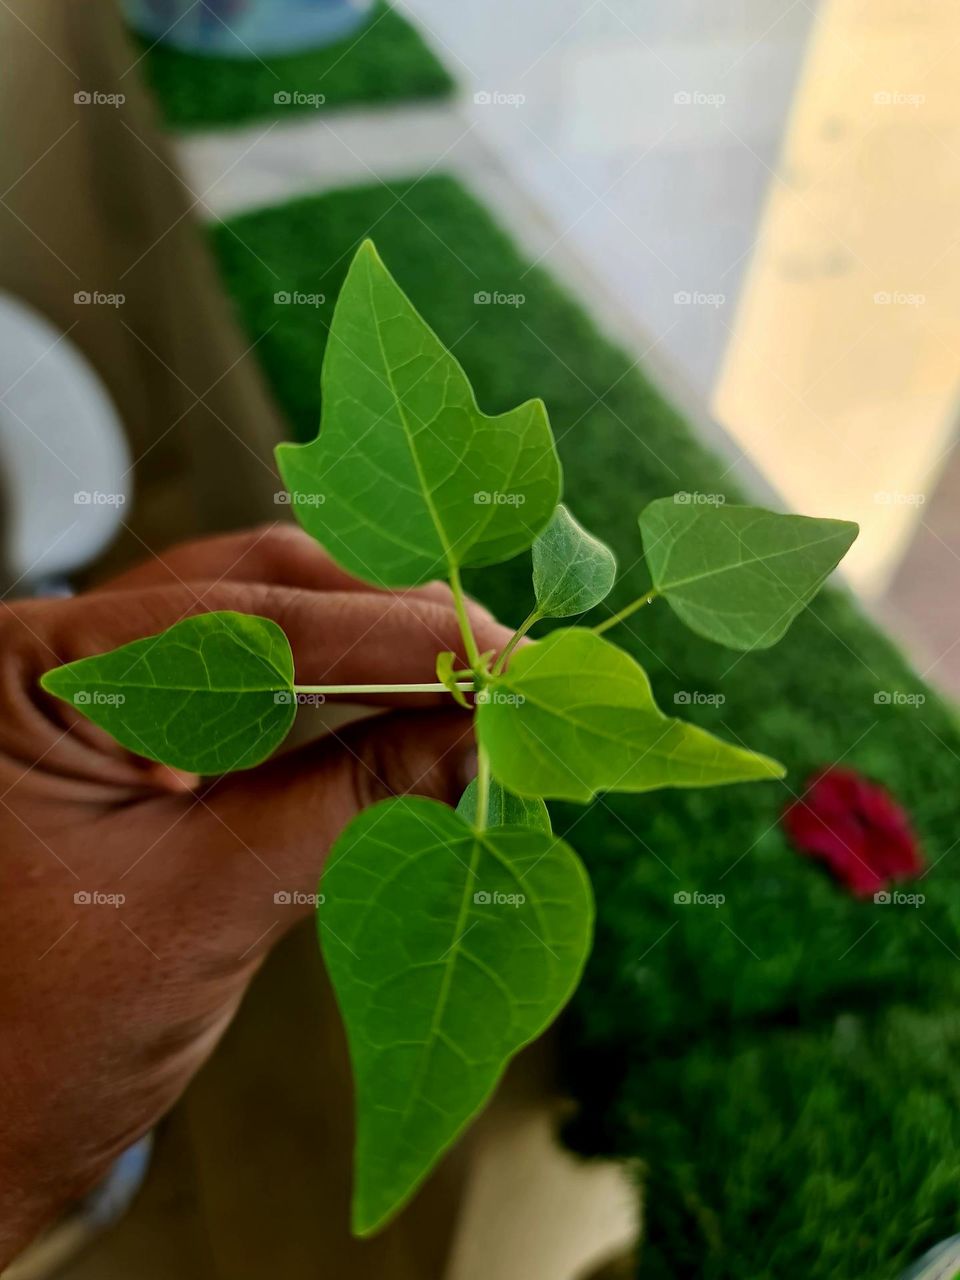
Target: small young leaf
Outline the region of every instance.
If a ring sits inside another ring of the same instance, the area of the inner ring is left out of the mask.
[[[477,700],[477,736],[490,758],[492,773],[500,783],[520,795],[586,801],[601,790],[640,792],[663,787],[689,787],[782,777],[784,768],[772,759],[732,745],[695,726],[663,714],[655,704],[646,673],[630,655],[586,629],[564,629],[515,652],[509,670],[495,679]]]
[[[480,411],[464,371],[422,319],[384,266],[371,241],[364,241],[351,264],[335,310],[322,372],[322,429],[313,443],[278,446],[277,459],[298,520],[342,566],[365,580],[386,587],[412,586],[449,574],[451,567],[485,565],[508,559],[528,547],[552,515],[560,490],[560,468],[544,404],[532,399],[502,415],[490,417]]]
[[[615,582],[617,565],[613,552],[578,523],[562,503],[557,508],[548,526],[538,537],[532,546],[533,580],[538,615],[542,618],[569,616],[586,612],[605,598]]]
[[[281,628],[268,619],[231,612],[211,612],[182,620],[162,633],[127,644],[107,653],[49,670],[39,681],[45,690],[69,703],[134,753],[197,774],[214,774],[251,767],[266,759],[286,737],[296,714],[293,659],[287,639]]]
[[[495,780],[491,780],[489,788],[487,822],[487,827],[516,826],[528,826],[549,833],[553,831],[548,810],[542,799],[516,796],[502,787]],[[456,812],[471,825],[476,824],[478,780],[474,779],[465,790],[457,806]]]
[[[463,691],[459,688],[455,674],[455,665],[456,655],[451,651],[443,651],[437,654],[436,663],[436,672],[438,681],[445,685],[456,701],[467,710],[471,708]]]
[[[676,614],[697,634],[739,650],[767,648],[776,643],[840,561],[858,534],[858,526],[852,522],[778,514],[759,508],[743,506],[706,506],[683,504],[666,497],[650,503],[639,518],[646,559],[656,592],[665,597]]]
[[[357,1124],[353,1212],[354,1231],[363,1236],[377,1229],[407,1201],[441,1155],[490,1096],[509,1058],[550,1024],[575,988],[589,949],[593,915],[592,895],[584,868],[570,846],[544,832],[516,826],[477,832],[448,807],[422,798],[401,797],[380,802],[353,820],[335,843],[322,884],[324,901],[318,912],[321,944],[347,1032],[356,1088]]]

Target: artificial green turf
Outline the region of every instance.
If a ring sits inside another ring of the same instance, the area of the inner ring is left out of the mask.
[[[236,59],[192,54],[161,43],[142,41],[144,74],[155,95],[167,126],[181,130],[237,126],[268,117],[290,118],[295,115],[356,104],[375,105],[393,101],[446,95],[452,88],[452,79],[412,26],[384,3],[377,4],[366,27],[331,45],[284,56],[270,55],[265,58]],[[319,108],[294,99],[296,94],[323,95],[325,100]],[[291,101],[277,103],[276,94],[289,93]]]
[[[894,1280],[904,1263],[960,1227],[960,1124],[953,1067],[960,1034],[952,1009],[960,986],[960,848],[955,849],[960,788],[960,736],[952,712],[931,693],[843,592],[825,592],[776,649],[741,656],[690,634],[661,602],[645,609],[611,635],[646,665],[661,705],[671,710],[678,691],[723,694],[725,703],[678,708],[702,725],[785,761],[788,780],[713,790],[605,797],[586,810],[557,805],[554,819],[589,863],[598,902],[597,939],[585,979],[565,1021],[565,1062],[582,1111],[567,1138],[581,1150],[639,1157],[647,1164],[646,1243],[640,1275],[703,1280]],[[547,403],[566,470],[566,498],[578,517],[617,550],[624,573],[608,608],[615,609],[648,587],[635,516],[648,500],[680,490],[737,495],[723,464],[697,444],[681,419],[543,270],[530,268],[484,210],[451,179],[432,178],[403,186],[342,191],[243,216],[211,234],[228,289],[295,437],[310,438],[320,422],[319,372],[332,305],[355,245],[369,232],[397,279],[467,369],[484,410],[497,413],[537,394]],[[933,868],[919,887],[928,899],[921,909],[857,902],[786,844],[777,818],[810,771],[839,760],[886,784],[911,814]],[[528,556],[470,580],[505,621],[520,622],[530,603]],[[275,305],[278,289],[327,296],[320,308]],[[478,291],[525,295],[522,307],[474,304]],[[681,890],[725,895],[720,907],[677,904]],[[883,690],[926,694],[926,703],[874,702]]]

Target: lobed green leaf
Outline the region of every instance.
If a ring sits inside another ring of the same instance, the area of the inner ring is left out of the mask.
[[[279,445],[276,456],[297,519],[343,567],[365,580],[384,587],[413,586],[450,573],[451,568],[497,563],[525,550],[551,517],[560,494],[560,468],[544,404],[533,399],[497,417],[482,414],[464,371],[399,288],[368,239],[361,245],[350,267],[335,309],[322,374],[322,430],[308,445]]]
[[[587,801],[600,791],[641,792],[663,787],[692,787],[782,777],[785,771],[775,760],[727,743],[695,725],[664,715],[655,704],[646,673],[630,655],[586,629],[563,629],[516,652],[507,671],[494,679],[477,699],[477,737],[489,755],[493,776],[517,795]]]

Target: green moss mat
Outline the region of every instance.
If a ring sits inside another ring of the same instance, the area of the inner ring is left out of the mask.
[[[680,692],[723,695],[723,705],[690,704],[682,710],[705,726],[780,758],[789,766],[788,782],[606,799],[585,810],[558,806],[554,817],[589,863],[598,899],[597,943],[584,983],[565,1022],[566,1060],[582,1112],[568,1137],[580,1150],[640,1156],[649,1163],[648,1246],[641,1274],[719,1280],[768,1277],[893,1280],[905,1260],[960,1228],[960,1125],[951,1070],[958,1029],[949,1009],[960,985],[960,847],[956,848],[960,739],[953,715],[928,689],[923,706],[874,702],[877,691],[924,692],[897,652],[840,591],[824,594],[776,649],[743,657],[688,634],[661,601],[612,635],[647,666],[662,707]],[[270,384],[300,439],[315,435],[319,419],[319,372],[332,305],[355,244],[370,230],[392,271],[468,371],[484,409],[496,413],[534,394],[546,400],[565,464],[567,499],[578,516],[616,549],[625,572],[613,609],[647,587],[635,514],[652,498],[680,490],[736,495],[721,464],[694,440],[683,422],[545,272],[528,267],[485,211],[452,180],[433,178],[405,187],[343,191],[240,217],[212,234],[214,247],[240,319],[257,348]],[[856,902],[786,844],[777,824],[780,812],[811,770],[838,760],[884,782],[910,811],[934,869],[919,886],[928,899],[921,909]],[[519,622],[529,607],[529,560],[524,557],[483,578],[485,597],[505,621]],[[274,304],[277,290],[327,295],[319,308]],[[526,295],[521,307],[475,305],[477,291]],[[726,896],[720,907],[677,904],[681,890]]]
[[[384,4],[377,5],[366,28],[335,44],[293,55],[244,60],[199,56],[159,44],[144,43],[143,72],[157,99],[166,125],[181,130],[237,126],[268,117],[289,118],[297,114],[362,103],[371,105],[448,94],[453,83],[447,71],[427,47],[414,27]],[[297,96],[320,94],[326,99],[319,108]],[[286,101],[276,102],[276,94],[289,94]]]

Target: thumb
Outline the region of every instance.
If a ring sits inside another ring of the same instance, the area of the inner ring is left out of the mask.
[[[362,809],[389,796],[412,793],[455,805],[476,770],[472,718],[461,711],[420,712],[393,712],[355,723],[298,752],[288,754],[251,773],[223,779],[200,796],[186,818],[170,835],[171,849],[150,864],[163,870],[182,925],[188,924],[183,914],[202,912],[202,930],[222,961],[265,953],[296,920],[313,912],[319,880],[329,849],[346,824]]]

